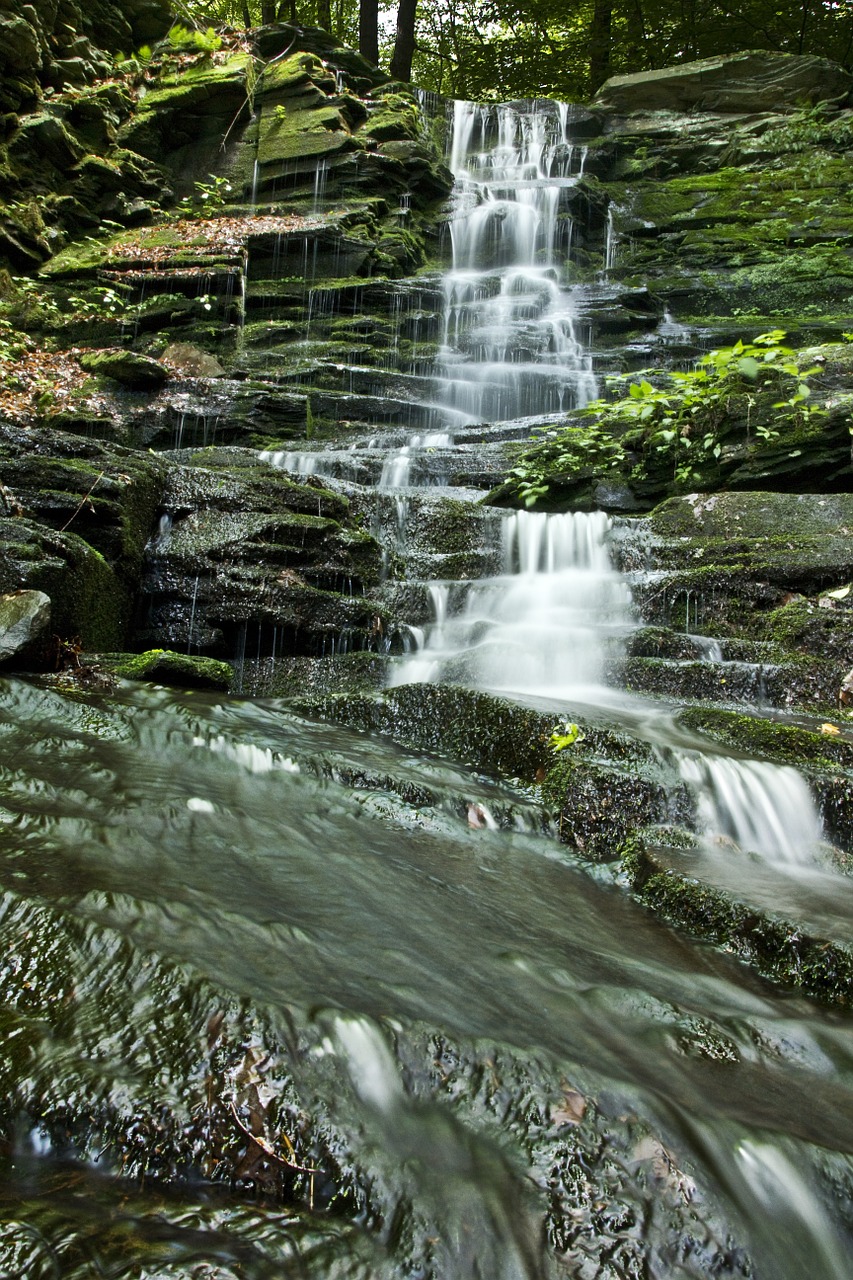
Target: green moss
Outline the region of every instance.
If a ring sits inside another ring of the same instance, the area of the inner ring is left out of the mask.
[[[224,111],[234,93],[245,94],[254,69],[253,59],[250,54],[237,52],[232,54],[223,63],[203,62],[196,65],[165,73],[155,87],[148,90],[138,103],[137,110],[140,115],[185,110],[195,111],[212,101],[217,111]]]
[[[329,155],[354,145],[344,127],[340,112],[333,105],[305,110],[288,109],[272,114],[265,113],[261,121],[256,158],[261,166],[276,165],[286,161],[301,158],[311,159],[324,155]]]
[[[818,732],[768,719],[712,708],[688,708],[679,712],[679,721],[686,728],[700,732],[739,750],[748,755],[798,766],[806,761],[810,766],[824,768],[853,767],[853,743]]]
[[[139,655],[110,655],[111,659],[108,664],[115,675],[127,680],[142,680],[181,687],[191,687],[228,690],[234,675],[229,664],[210,658],[189,656],[162,649],[153,649]]]
[[[642,839],[625,842],[622,868],[634,892],[652,911],[696,936],[722,946],[770,978],[832,1004],[848,1007],[853,1003],[853,953],[848,947],[827,939],[811,936],[797,923],[772,916],[661,864]]]
[[[285,59],[273,63],[264,69],[258,88],[260,94],[269,95],[279,93],[287,95],[311,88],[317,81],[325,87],[334,88],[334,79],[315,55],[307,52],[298,52]]]

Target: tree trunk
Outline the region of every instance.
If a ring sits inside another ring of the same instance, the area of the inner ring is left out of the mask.
[[[276,0],[262,0],[261,11],[261,19],[262,25],[268,25],[276,21]]]
[[[415,27],[417,0],[399,0],[397,16],[396,36],[394,50],[390,65],[390,74],[393,80],[410,81],[415,41]]]
[[[379,57],[378,42],[378,0],[360,0],[359,9],[359,53],[374,65],[378,64]]]
[[[318,25],[324,30],[330,33],[332,32],[331,0],[318,0],[317,5],[317,17]]]
[[[590,87],[594,94],[609,76],[610,69],[612,5],[613,0],[595,0],[590,31],[589,49],[590,65]]]

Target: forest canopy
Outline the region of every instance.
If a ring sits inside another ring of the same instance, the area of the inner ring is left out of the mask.
[[[853,0],[432,0],[400,0],[392,4],[366,0],[174,0],[176,14],[194,22],[247,26],[275,20],[325,28],[342,43],[354,46],[400,78],[410,77],[423,88],[458,97],[501,100],[541,95],[577,101],[591,95],[609,75],[647,70],[693,59],[757,48],[825,56],[853,70]]]

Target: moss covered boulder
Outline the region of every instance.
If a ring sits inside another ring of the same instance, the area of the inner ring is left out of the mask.
[[[231,686],[233,675],[232,668],[226,663],[214,659],[188,655],[162,649],[153,649],[137,655],[109,655],[104,661],[113,674],[123,679],[148,681],[169,686],[227,691]]]

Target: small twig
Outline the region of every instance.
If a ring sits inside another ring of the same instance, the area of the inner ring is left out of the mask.
[[[105,474],[103,470],[97,477],[86,494],[82,498],[78,506],[65,524],[57,532],[64,532],[69,526],[83,508],[92,493],[99,482]]]
[[[234,1120],[240,1130],[250,1143],[260,1149],[264,1157],[274,1164],[288,1168],[295,1171],[307,1173],[312,1176],[312,1197],[313,1195],[313,1175],[320,1171],[316,1168],[300,1165],[277,1154],[265,1139],[254,1134],[242,1123],[232,1102],[230,1109]],[[286,1136],[282,1135],[289,1150],[295,1154],[294,1148]]]
[[[286,49],[265,63],[255,79],[253,84],[225,132],[220,145],[220,151],[225,153],[227,140],[238,121],[246,105],[252,106],[254,97],[259,83],[268,68],[285,57],[291,52],[299,34],[297,29]]]

